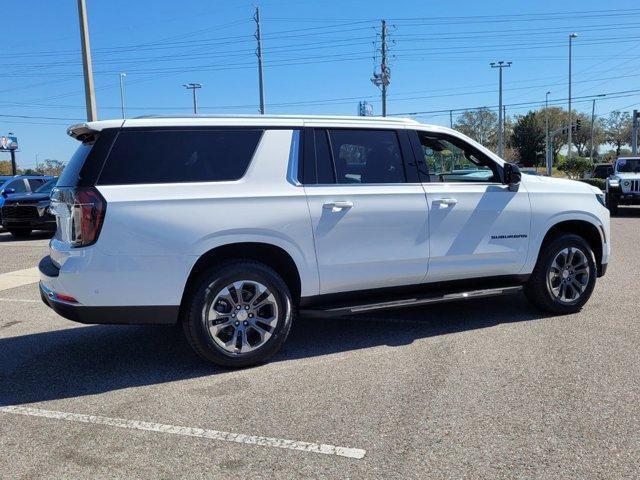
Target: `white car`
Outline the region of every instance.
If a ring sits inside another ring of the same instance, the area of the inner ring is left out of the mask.
[[[618,214],[618,205],[640,205],[640,157],[621,157],[616,160],[613,174],[606,179],[606,203],[612,215]]]
[[[523,289],[530,302],[545,310],[560,313],[577,312],[591,296],[597,278],[605,273],[610,253],[609,216],[600,190],[580,182],[526,175],[479,144],[454,130],[403,119],[356,117],[249,116],[245,117],[159,117],[92,122],[71,127],[68,134],[82,142],[58,182],[51,205],[59,226],[50,244],[50,255],[40,262],[42,299],[63,317],[85,323],[181,324],[191,345],[205,360],[237,368],[265,361],[281,347],[299,310],[309,315],[338,315],[504,294]]]

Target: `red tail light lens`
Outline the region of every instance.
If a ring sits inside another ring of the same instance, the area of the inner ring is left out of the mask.
[[[81,247],[91,245],[97,241],[103,223],[106,210],[106,201],[94,187],[83,188],[61,187],[54,189],[52,194],[51,209],[57,220],[57,238],[66,242],[75,247]]]

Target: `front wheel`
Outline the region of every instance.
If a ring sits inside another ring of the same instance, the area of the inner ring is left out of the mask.
[[[221,366],[235,368],[251,366],[264,362],[278,351],[288,336],[295,312],[290,291],[286,284],[274,270],[261,263],[247,260],[221,263],[199,277],[188,291],[182,321],[185,335],[193,350],[204,359]]]
[[[594,254],[588,243],[580,236],[572,234],[562,234],[544,245],[541,249],[537,263],[531,276],[524,287],[524,293],[531,303],[544,310],[555,313],[565,314],[578,312],[589,299],[594,289],[597,274]]]

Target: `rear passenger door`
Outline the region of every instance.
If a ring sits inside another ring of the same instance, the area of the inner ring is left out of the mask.
[[[426,273],[429,253],[426,197],[411,158],[411,148],[408,135],[404,130],[306,128],[304,133],[305,153],[303,181],[311,216],[320,280],[321,294],[421,283]]]

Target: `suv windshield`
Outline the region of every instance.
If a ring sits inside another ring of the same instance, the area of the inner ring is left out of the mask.
[[[630,173],[640,173],[640,159],[619,159],[617,163],[616,168],[617,172]]]
[[[56,184],[57,180],[57,178],[56,178],[47,182],[35,190],[35,193],[50,193]]]

